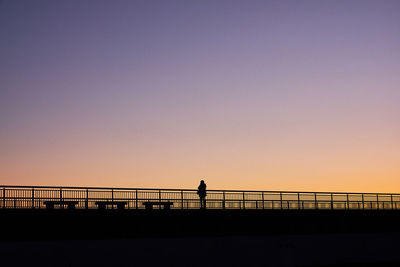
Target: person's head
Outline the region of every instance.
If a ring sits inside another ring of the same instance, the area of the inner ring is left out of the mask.
[[[199,183],[204,184],[205,183],[204,180],[200,180],[202,181]]]

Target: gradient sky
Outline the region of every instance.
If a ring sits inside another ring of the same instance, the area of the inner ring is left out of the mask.
[[[400,1],[176,1],[104,1],[96,0],[41,1],[4,1],[0,5],[0,184],[188,188],[194,188],[203,177],[211,189],[400,192]]]

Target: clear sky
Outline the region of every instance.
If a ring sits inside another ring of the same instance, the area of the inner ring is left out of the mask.
[[[185,1],[51,0],[19,1],[3,0],[0,4],[0,184],[188,188],[196,187],[200,179],[205,179],[210,189],[225,189],[400,192],[400,1],[341,1]]]

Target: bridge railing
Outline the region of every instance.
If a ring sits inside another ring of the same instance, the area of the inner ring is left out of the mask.
[[[125,188],[75,187],[26,186],[0,186],[0,209],[42,209],[46,208],[44,201],[77,201],[76,209],[97,209],[96,201],[122,201],[127,202],[126,209],[144,209],[144,201],[168,201],[173,202],[172,209],[199,209],[201,204],[195,189],[159,189]],[[305,210],[310,209],[357,210],[383,210],[400,209],[400,194],[378,193],[354,193],[332,192],[303,192],[281,191],[247,191],[225,190],[208,190],[206,199],[207,203],[207,209],[297,209]]]

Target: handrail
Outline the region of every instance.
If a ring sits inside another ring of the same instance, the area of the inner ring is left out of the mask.
[[[400,195],[400,193],[394,193],[372,192],[351,192],[329,191],[289,191],[291,190],[286,191],[266,190],[239,190],[231,189],[227,190],[219,189],[208,189],[207,192],[241,192],[239,193],[246,192],[255,192],[262,193],[260,192],[273,193],[290,193],[297,194],[295,193],[312,194],[316,193],[319,194],[350,194],[354,195],[361,194],[367,195],[371,194],[388,195]],[[8,187],[13,188],[52,188],[75,189],[86,189],[115,190],[160,190],[159,188],[140,188],[124,187],[120,188],[116,187],[97,187],[89,186],[85,187],[81,186],[35,186],[13,185],[0,185],[0,188]],[[180,188],[178,189],[164,188],[160,189],[164,191],[198,191],[195,189],[188,189]]]

